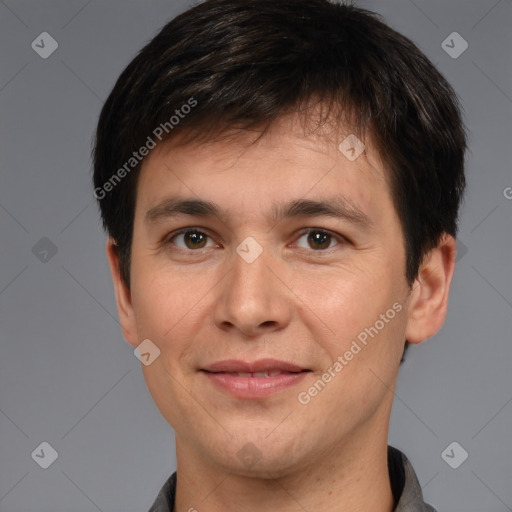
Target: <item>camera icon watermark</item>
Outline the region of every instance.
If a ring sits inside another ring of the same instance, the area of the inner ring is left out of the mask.
[[[341,153],[350,161],[354,161],[365,151],[365,146],[363,142],[354,134],[350,134],[339,144],[338,148]]]
[[[32,248],[32,253],[43,263],[47,263],[57,252],[57,247],[50,239],[46,237],[42,237]]]
[[[245,467],[250,468],[254,466],[262,457],[262,453],[253,443],[249,442],[244,445],[237,453],[237,456],[242,463]]]
[[[47,442],[41,442],[35,449],[31,454],[32,459],[43,469],[46,469],[52,465],[58,457],[58,452]]]
[[[252,263],[260,256],[263,251],[263,249],[259,243],[252,237],[247,237],[237,246],[236,251],[242,259],[248,263]]]
[[[507,187],[503,190],[503,194],[506,199],[511,200],[512,200],[512,187]]]
[[[145,339],[135,348],[134,353],[135,357],[146,366],[150,365],[159,357],[161,352],[159,348],[149,339]]]
[[[58,42],[47,32],[42,32],[32,41],[31,46],[32,48],[41,58],[46,59],[51,56],[58,47]]]
[[[451,58],[456,59],[462,55],[467,49],[469,45],[467,41],[457,32],[453,32],[440,44],[443,49]]]
[[[457,249],[456,262],[458,262],[466,255],[468,251],[468,247],[461,241],[457,239]]]
[[[453,469],[459,468],[467,459],[469,455],[468,453],[458,442],[454,441],[445,448],[441,454],[441,458]]]

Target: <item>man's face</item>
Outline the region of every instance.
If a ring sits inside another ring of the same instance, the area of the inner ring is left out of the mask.
[[[380,159],[367,141],[366,153],[351,162],[338,148],[338,143],[303,135],[299,123],[288,118],[251,146],[254,135],[246,133],[236,140],[173,148],[170,144],[153,150],[142,167],[137,190],[131,269],[132,345],[149,338],[160,350],[160,356],[143,369],[149,391],[164,417],[175,429],[180,449],[198,458],[242,474],[278,475],[303,467],[322,456],[350,445],[348,441],[386,434],[395,380],[404,343],[410,291],[405,281],[405,257],[403,236]],[[217,205],[218,214],[176,213],[173,201],[205,201]],[[300,205],[304,201],[338,205],[339,216],[323,214],[313,203]],[[259,362],[272,373],[277,376],[248,376],[248,367]]]

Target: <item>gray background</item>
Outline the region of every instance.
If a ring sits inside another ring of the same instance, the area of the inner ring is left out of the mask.
[[[0,239],[0,512],[120,511],[146,511],[175,466],[172,431],[155,407],[143,381],[140,364],[121,335],[104,248],[104,237],[92,194],[90,163],[91,139],[99,111],[120,72],[145,42],[187,4],[179,1],[4,0],[0,2],[0,142]],[[411,350],[399,376],[389,440],[412,459],[427,500],[442,512],[497,512],[512,510],[512,380],[511,376],[512,286],[510,259],[512,240],[512,190],[511,157],[512,92],[512,5],[510,1],[402,1],[358,1],[359,5],[379,11],[392,26],[413,39],[453,84],[463,103],[471,148],[467,161],[468,191],[461,221],[460,240],[463,244],[454,280],[448,317],[442,331],[434,338]],[[48,31],[60,46],[48,59],[42,59],[30,46],[42,31]],[[457,441],[470,455],[458,469],[451,469],[440,455],[452,441]],[[45,440],[58,451],[58,459],[47,469],[40,468],[30,455]],[[440,45],[455,30],[470,44],[467,50],[455,60]]]

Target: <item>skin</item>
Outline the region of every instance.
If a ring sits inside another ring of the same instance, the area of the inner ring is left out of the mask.
[[[120,277],[116,247],[110,238],[107,242],[107,253],[111,267],[121,324],[125,338],[134,348],[148,337],[162,351],[152,364],[142,367],[147,386],[159,410],[175,431],[178,476],[176,512],[197,511],[325,510],[366,511],[391,512],[394,505],[388,475],[386,450],[392,401],[404,340],[417,344],[434,335],[444,323],[457,246],[453,237],[443,234],[437,247],[425,257],[412,288],[406,283],[404,239],[386,179],[386,171],[369,138],[365,139],[366,151],[352,163],[337,148],[349,131],[334,141],[333,137],[305,134],[298,118],[285,117],[255,143],[255,133],[243,132],[229,139],[175,147],[172,140],[152,150],[142,167],[137,190],[129,289]],[[298,384],[261,399],[240,399],[214,386],[200,369],[219,360],[234,359],[252,361],[263,358],[283,360],[311,370]],[[321,201],[341,194],[369,218],[369,226],[324,216],[272,219],[267,216],[273,204],[307,198]],[[366,328],[371,326],[397,302],[403,307],[306,406],[298,401],[298,393],[308,390]],[[213,201],[223,209],[223,216],[202,217],[186,215],[147,222],[146,213],[169,196]],[[235,250],[246,237],[253,237],[264,251],[249,264]],[[249,468],[236,454],[248,443],[255,445],[261,458]],[[173,233],[184,227],[209,235],[201,243]],[[304,231],[308,228],[322,229],[333,235],[316,242]]]

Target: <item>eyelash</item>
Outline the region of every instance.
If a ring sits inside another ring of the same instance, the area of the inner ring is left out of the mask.
[[[172,233],[163,239],[162,245],[173,245],[172,242],[178,236],[189,233],[196,233],[204,235],[211,239],[213,238],[206,232],[199,228],[187,227]],[[307,230],[301,233],[298,239],[299,239],[306,235],[310,235],[312,233],[318,233],[329,236],[333,239],[338,241],[338,245],[349,243],[349,240],[343,236],[321,228],[307,228]],[[187,252],[194,252],[198,253],[207,248],[193,249],[185,249],[181,247],[177,247],[177,249]],[[311,252],[320,253],[329,251],[337,246],[329,247],[325,249],[311,249]]]

